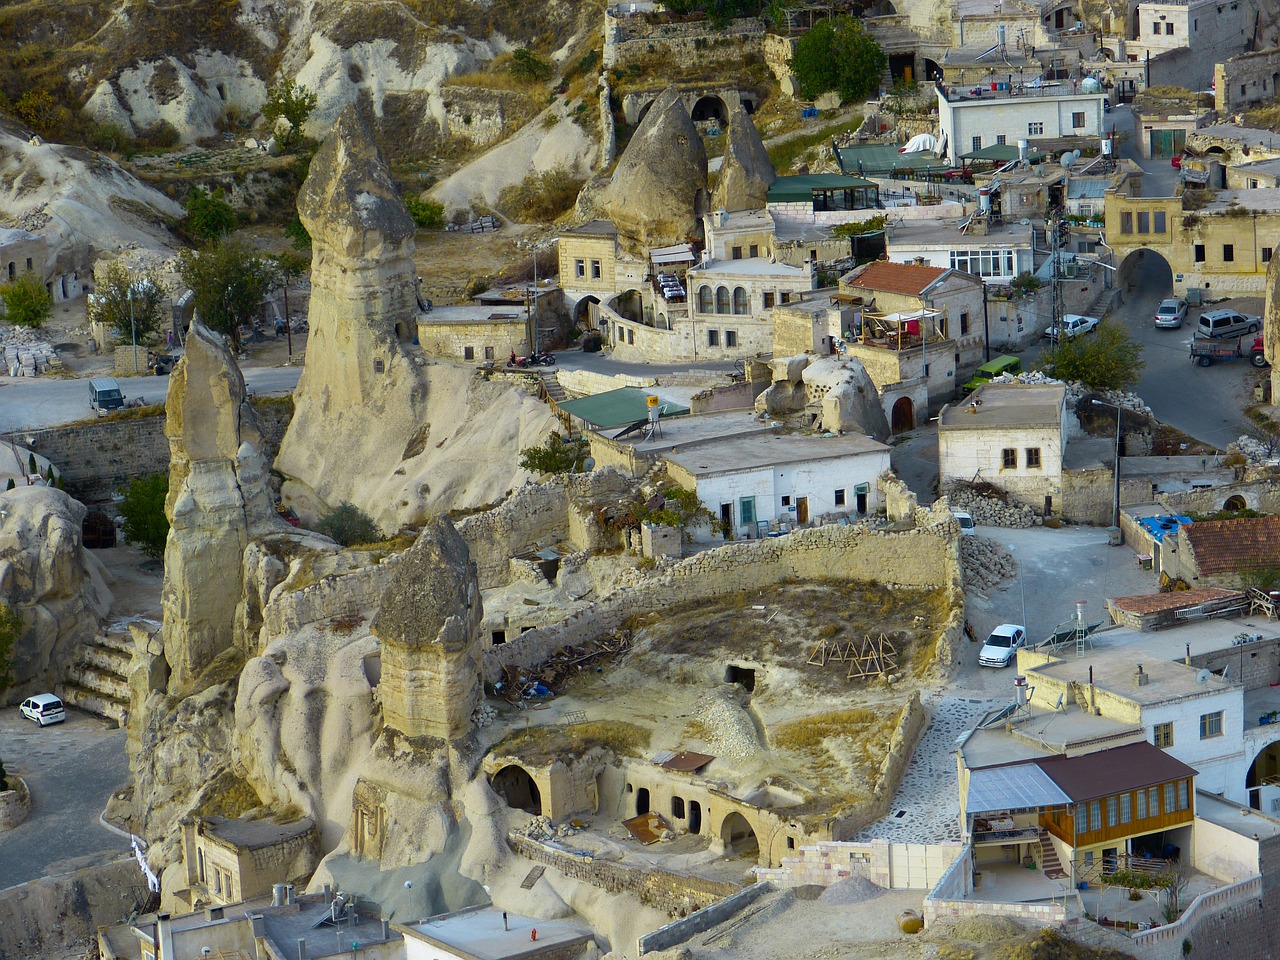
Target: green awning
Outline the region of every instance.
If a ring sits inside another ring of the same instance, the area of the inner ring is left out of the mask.
[[[558,408],[596,429],[604,430],[623,427],[645,419],[648,415],[647,399],[653,392],[633,387],[625,387],[588,397],[558,403]],[[661,416],[665,418],[690,414],[689,408],[663,399],[660,404]]]
[[[878,189],[874,182],[859,177],[836,174],[812,174],[808,175],[779,177],[774,182],[767,192],[767,202],[806,202],[812,200],[814,192],[865,189]]]
[[[1017,145],[1007,144],[993,144],[962,155],[961,160],[985,160],[1000,163],[1006,163],[1019,157],[1019,151]],[[1047,155],[1042,151],[1030,150],[1028,154],[1028,161],[1034,163],[1043,161]]]
[[[868,177],[889,177],[896,169],[946,168],[947,164],[930,151],[920,151],[902,154],[894,144],[873,143],[869,144],[859,144],[835,148],[835,154],[841,170],[844,174]]]

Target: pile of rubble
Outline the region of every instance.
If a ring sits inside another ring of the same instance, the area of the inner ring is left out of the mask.
[[[1099,391],[1090,389],[1078,382],[1065,382],[1067,406],[1073,410],[1085,396],[1093,396],[1109,404],[1123,407],[1134,411],[1146,417],[1154,419],[1152,412],[1139,395],[1130,392],[1114,390],[1110,391]],[[1037,385],[1052,384],[1063,384],[1064,382],[1039,371],[1031,371],[1014,375],[1004,374],[992,379],[991,383],[1016,383]]]
[[[35,232],[41,229],[50,222],[51,216],[45,212],[45,204],[41,204],[33,208],[9,219],[6,225],[19,229],[31,232]]]
[[[1274,442],[1269,443],[1243,434],[1237,441],[1228,447],[1228,453],[1238,452],[1250,462],[1257,464],[1274,465],[1280,462],[1280,450]]]
[[[527,672],[513,666],[504,667],[504,678],[495,688],[495,694],[513,703],[523,700],[540,699],[554,695],[553,691],[570,678],[606,659],[620,656],[630,650],[632,643],[631,631],[625,629],[622,633],[608,635],[586,645],[558,647],[541,666]]]
[[[577,821],[566,822],[559,825],[554,824],[548,816],[536,816],[521,830],[515,831],[523,834],[531,839],[541,841],[568,838],[581,832],[581,828],[573,824]]]
[[[973,517],[975,524],[1011,528],[1023,528],[1042,525],[1043,520],[1030,506],[1005,503],[979,494],[973,491],[960,488],[949,491],[947,495],[951,508],[967,512]]]
[[[1014,562],[1010,553],[996,541],[986,537],[966,536],[961,538],[961,557],[965,587],[989,590],[1012,578],[1016,572]]]
[[[0,326],[0,352],[3,356],[3,364],[0,373],[15,377],[22,376],[35,376],[61,367],[61,360],[57,357],[53,345],[28,328],[13,326]]]
[[[481,702],[473,712],[471,719],[473,725],[477,728],[487,727],[497,719],[497,710],[486,702]]]

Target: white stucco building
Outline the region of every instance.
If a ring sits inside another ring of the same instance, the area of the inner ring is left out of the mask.
[[[936,87],[940,130],[945,140],[948,160],[957,165],[964,155],[995,144],[1015,145],[1022,139],[1034,145],[1041,141],[1080,138],[1100,139],[1103,129],[1103,92],[1088,93],[1071,81],[1063,81],[1058,86],[1025,87],[1018,76],[995,78],[996,85],[1015,88],[991,90],[978,85],[972,88]]]
[[[939,485],[944,491],[950,483],[984,481],[1003,489],[1014,499],[1051,515],[1062,494],[1063,462],[1067,444],[1067,411],[1065,385],[1015,384],[987,384],[961,402],[944,407],[939,419]]]
[[[886,242],[888,258],[896,262],[920,262],[924,265],[967,272],[980,277],[988,284],[1007,285],[1020,274],[1034,270],[1032,225],[1017,223],[989,226],[981,234],[972,228],[962,229],[962,220],[945,221],[907,221],[893,226],[887,231]]]

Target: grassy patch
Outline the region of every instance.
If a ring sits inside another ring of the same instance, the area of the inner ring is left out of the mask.
[[[517,732],[494,747],[494,752],[517,756],[532,764],[545,763],[564,755],[580,755],[596,747],[606,748],[621,756],[639,757],[649,748],[651,731],[630,723],[621,721],[593,721],[585,723],[561,726],[538,726]]]
[[[862,708],[853,708],[814,715],[779,726],[771,732],[774,747],[802,754],[818,769],[833,771],[850,766],[870,783],[874,784],[890,738],[898,722],[898,714]]]
[[[811,149],[829,144],[833,138],[843,133],[856,131],[862,122],[862,116],[855,115],[848,120],[822,127],[812,132],[797,135],[783,141],[768,145],[767,151],[776,171],[781,175],[785,175],[800,158]]]

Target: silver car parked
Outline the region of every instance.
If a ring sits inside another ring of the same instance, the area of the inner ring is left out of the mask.
[[[1187,302],[1180,298],[1172,298],[1163,300],[1155,313],[1154,324],[1157,328],[1181,328],[1186,317],[1188,308]]]

